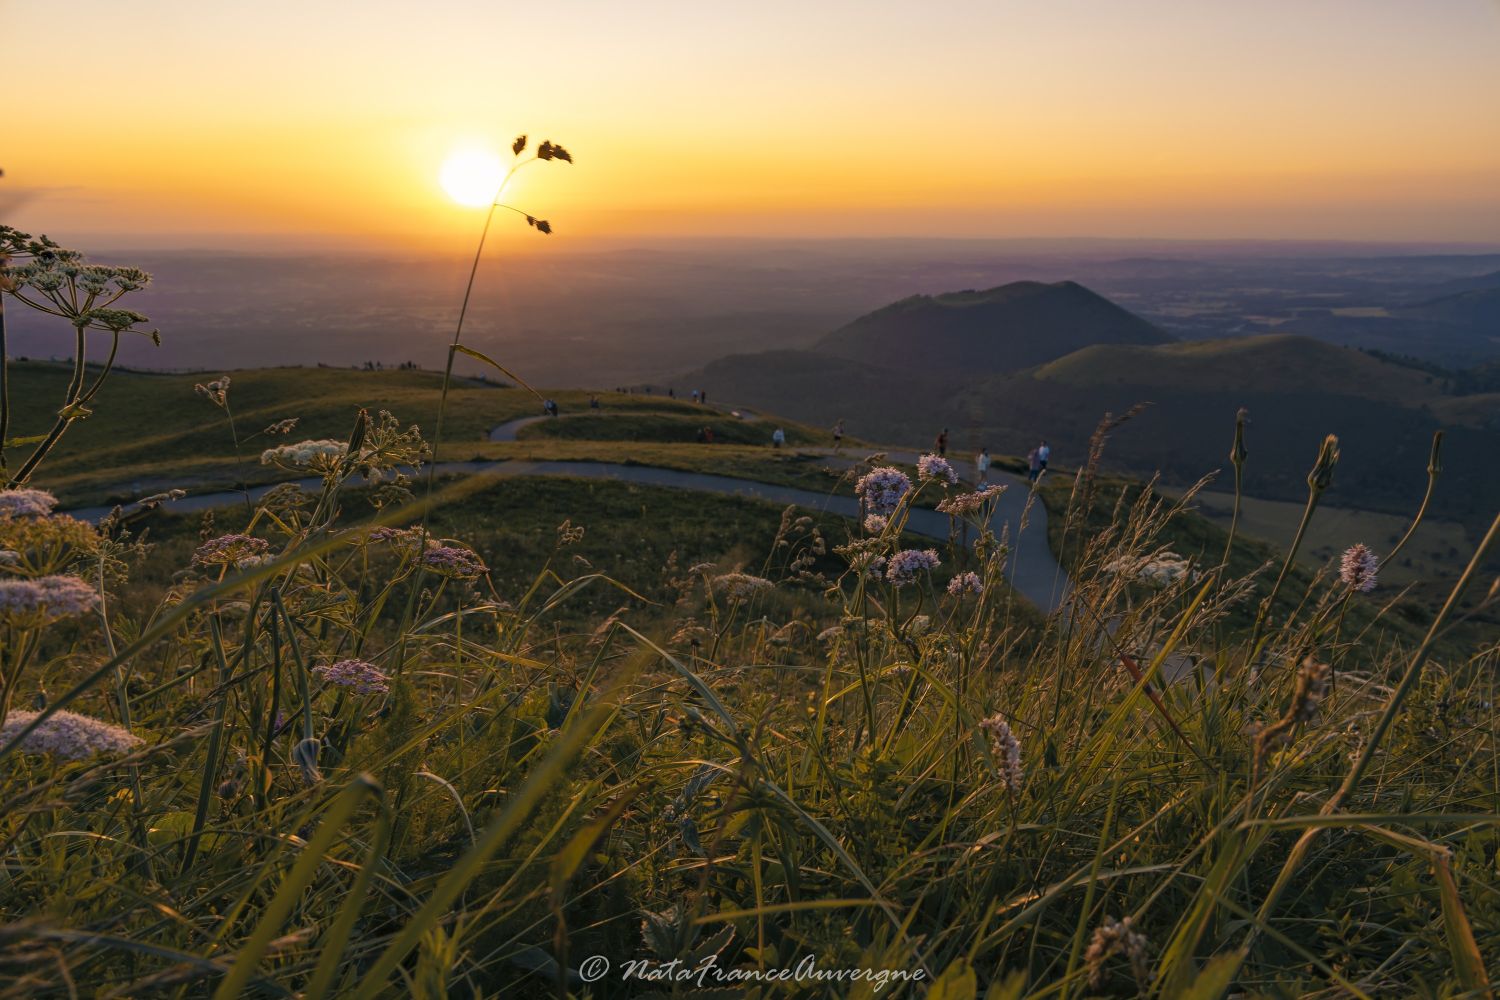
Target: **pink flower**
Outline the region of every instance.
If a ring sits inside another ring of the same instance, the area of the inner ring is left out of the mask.
[[[54,575],[30,579],[0,579],[0,616],[18,624],[39,625],[85,613],[97,605],[100,599],[98,592],[82,580],[74,576]]]
[[[937,455],[929,454],[921,457],[918,462],[918,474],[920,479],[925,481],[930,480],[943,479],[950,484],[955,484],[958,480],[957,473],[946,459]]]
[[[900,587],[914,582],[918,573],[936,568],[941,563],[937,553],[934,549],[922,550],[909,549],[898,552],[891,557],[886,569],[886,579],[895,586]]]
[[[383,694],[389,691],[388,676],[371,664],[363,660],[347,659],[328,665],[321,665],[314,668],[314,673],[328,684],[350,688],[360,695]]]
[[[946,589],[950,595],[959,596],[967,592],[979,594],[983,591],[982,579],[975,572],[966,572],[957,575],[951,579]]]
[[[70,760],[82,760],[99,753],[123,754],[142,743],[141,739],[122,728],[101,720],[62,710],[52,714],[20,743],[20,748],[28,752],[45,753]],[[18,734],[35,720],[40,713],[29,711],[14,711],[9,714],[0,733],[0,745],[8,744]]]
[[[857,482],[855,490],[870,513],[885,515],[893,513],[901,500],[911,489],[910,479],[895,467],[879,467],[866,474]]]
[[[992,751],[996,757],[1002,786],[1012,792],[1017,792],[1021,789],[1024,779],[1020,745],[1008,724],[1001,715],[996,714],[980,722],[979,726],[989,737]]]
[[[1341,560],[1340,573],[1341,580],[1352,589],[1366,594],[1376,588],[1379,560],[1372,550],[1361,543],[1351,547],[1344,552]]]
[[[27,488],[0,490],[0,517],[44,517],[50,514],[57,502],[56,497],[47,491]]]
[[[470,579],[488,572],[488,568],[472,550],[458,546],[449,546],[433,544],[422,553],[420,560],[424,566],[441,576],[459,579]]]

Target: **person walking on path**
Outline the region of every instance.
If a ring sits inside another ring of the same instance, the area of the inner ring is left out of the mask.
[[[1039,448],[1033,448],[1028,454],[1028,477],[1031,482],[1035,483],[1040,475],[1041,467],[1039,453]]]
[[[777,427],[772,434],[772,444],[774,449],[780,449],[785,441],[785,432],[781,427]]]
[[[700,390],[694,389],[691,394],[692,403],[696,404],[700,401]]]
[[[844,419],[839,419],[835,424],[833,428],[834,450],[836,454],[841,447],[842,439],[844,435]]]
[[[976,482],[982,485],[988,483],[988,472],[991,462],[991,457],[987,447],[981,449],[975,459],[976,473]]]
[[[945,427],[937,436],[934,447],[937,454],[941,457],[945,457],[948,440],[948,428]]]
[[[1040,471],[1045,472],[1047,469],[1051,450],[1046,440],[1042,439],[1037,449],[1037,454]]]

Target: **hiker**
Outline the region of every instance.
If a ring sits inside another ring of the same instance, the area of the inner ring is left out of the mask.
[[[667,392],[669,398],[675,398],[675,392],[674,387],[669,386]]]
[[[543,404],[544,414],[554,418],[558,416],[558,409],[557,404],[550,398],[544,400]]]
[[[785,432],[781,427],[777,427],[772,434],[772,444],[774,449],[780,449],[785,441]]]
[[[712,426],[707,426],[704,428],[705,434],[705,442],[710,444],[714,443],[715,437]]]
[[[1033,448],[1028,454],[1028,477],[1031,482],[1035,483],[1041,471],[1041,468],[1038,448]]]
[[[842,439],[844,435],[844,421],[840,418],[833,427],[834,449],[836,453],[841,447]]]
[[[700,401],[700,391],[697,389],[693,389],[691,395],[692,403],[696,404]]]
[[[1040,471],[1045,472],[1047,469],[1051,450],[1046,440],[1042,439],[1037,449],[1038,462]]]
[[[976,482],[981,485],[987,483],[988,472],[991,462],[991,457],[987,447],[983,447],[975,458],[976,476]]]
[[[595,410],[600,409],[600,403],[597,394],[591,394],[589,404],[590,408]]]
[[[945,458],[949,432],[945,426],[937,436],[934,447],[937,455]]]
[[[706,406],[707,401],[707,397],[706,390],[700,390],[700,402]]]

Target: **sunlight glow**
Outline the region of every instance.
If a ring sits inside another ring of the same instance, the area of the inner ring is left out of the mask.
[[[460,204],[472,207],[486,207],[492,203],[505,176],[506,168],[500,157],[491,151],[479,149],[459,149],[451,153],[443,163],[439,176],[440,183],[449,196]]]

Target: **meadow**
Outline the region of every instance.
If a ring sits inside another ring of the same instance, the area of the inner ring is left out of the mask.
[[[642,395],[602,396],[603,414],[643,440],[555,435],[486,442],[489,427],[537,412],[529,392],[425,374],[292,370],[213,377],[110,373],[15,366],[0,509],[0,996],[698,997],[1489,996],[1500,959],[1500,764],[1494,711],[1497,636],[1471,628],[1493,614],[1498,591],[1484,571],[1500,521],[1447,574],[1443,607],[1415,620],[1380,577],[1402,546],[1356,547],[1314,571],[1288,549],[1248,543],[1151,489],[1103,475],[1104,429],[1087,461],[1028,496],[1030,523],[998,527],[996,494],[962,482],[945,461],[777,454],[762,446],[664,441],[696,416]],[[611,482],[433,475],[429,458],[634,455],[857,493],[861,519]],[[198,515],[147,502],[87,524],[62,511],[117,484],[122,466],[153,487],[307,480]],[[1073,583],[1066,607],[1043,616],[1004,583],[1019,531],[1044,531]],[[8,279],[22,290],[119,279],[23,241]],[[1305,528],[1338,470],[1337,441],[1309,457]],[[933,507],[952,518],[948,541],[921,540],[904,530],[915,509]],[[122,320],[87,308],[74,316],[80,342]],[[587,407],[588,394],[554,394],[566,413]]]

